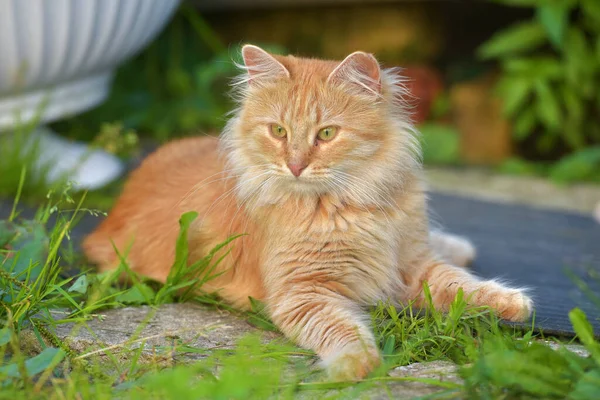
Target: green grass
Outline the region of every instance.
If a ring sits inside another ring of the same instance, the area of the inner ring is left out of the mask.
[[[66,191],[52,194],[33,220],[21,220],[15,215],[0,225],[0,398],[45,398],[66,399],[93,398],[158,399],[205,398],[209,399],[288,398],[353,398],[416,378],[387,376],[387,372],[396,367],[416,362],[448,360],[460,365],[463,384],[421,378],[421,382],[439,386],[439,398],[463,397],[488,399],[505,398],[589,398],[600,390],[600,346],[582,312],[574,309],[571,319],[580,339],[592,356],[585,359],[566,350],[555,351],[537,341],[533,331],[524,332],[504,326],[485,308],[469,309],[460,293],[446,315],[429,308],[417,313],[410,308],[397,309],[387,304],[379,304],[371,310],[373,327],[384,358],[383,366],[362,383],[327,383],[322,372],[314,368],[315,355],[282,339],[270,342],[263,342],[258,334],[241,338],[235,350],[190,348],[186,343],[176,342],[170,348],[156,348],[150,356],[138,345],[147,339],[138,335],[150,318],[140,325],[128,343],[101,351],[78,354],[53,334],[55,325],[71,322],[80,330],[102,310],[130,305],[148,305],[155,307],[168,302],[190,301],[203,303],[209,307],[226,308],[211,293],[201,293],[202,284],[215,277],[215,267],[227,253],[225,243],[192,266],[192,275],[184,268],[187,257],[186,232],[196,215],[190,212],[181,217],[175,262],[166,285],[158,285],[134,274],[123,261],[117,271],[98,274],[84,266],[76,276],[66,277],[62,271],[77,259],[70,247],[69,232],[84,209],[85,199],[76,204]],[[230,311],[263,329],[275,330],[257,301],[253,301],[254,312],[245,313]],[[203,354],[199,360],[185,361],[184,354]],[[129,285],[117,282],[120,275],[128,275]],[[65,203],[79,212],[64,212]],[[51,215],[56,221],[48,227]]]
[[[44,165],[39,165],[36,163],[42,150],[38,141],[33,136],[33,128],[37,122],[35,120],[28,124],[19,124],[19,127],[0,134],[0,198],[13,198],[19,189],[20,191],[20,196],[27,200],[44,199],[51,186],[48,180]],[[59,187],[64,185],[67,180],[60,180],[55,184]],[[20,185],[23,173],[27,173],[28,179],[24,181]]]
[[[30,122],[21,124],[17,127],[0,134],[0,199],[9,199],[15,197],[17,192],[22,203],[33,205],[43,203],[50,191],[65,187],[69,184],[67,175],[52,181],[48,178],[48,170],[53,160],[47,160],[44,164],[38,161],[43,150],[42,146],[34,131],[37,121],[37,117]],[[125,129],[120,123],[102,124],[99,132],[93,141],[89,144],[91,149],[102,148],[125,159],[130,158],[138,151],[138,137],[134,131]],[[104,209],[108,209],[114,198],[121,188],[122,183],[119,179],[101,190],[86,194],[87,199],[86,204]],[[81,199],[85,194],[81,192],[72,194],[74,198]],[[36,115],[40,115],[43,108],[41,106]],[[28,179],[23,179],[24,174]]]

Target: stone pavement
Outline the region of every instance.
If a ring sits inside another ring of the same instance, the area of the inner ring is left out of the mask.
[[[245,335],[260,332],[264,341],[280,340],[286,342],[279,333],[261,331],[244,320],[228,312],[209,309],[201,305],[189,304],[169,304],[154,308],[147,306],[107,310],[98,314],[84,325],[62,324],[56,327],[57,338],[77,355],[76,359],[83,359],[100,356],[109,352],[112,356],[124,361],[133,357],[141,345],[144,349],[138,363],[158,363],[165,366],[177,363],[193,361],[208,356],[214,349],[233,349],[237,341]],[[379,399],[388,399],[388,391],[394,394],[394,398],[408,398],[424,396],[443,390],[438,386],[417,382],[395,381],[382,383],[360,394],[360,398]],[[436,362],[418,363],[396,368],[389,372],[389,376],[397,377],[426,378],[460,383],[456,365],[445,361]],[[33,333],[25,331],[20,340],[31,350],[36,351],[37,341]],[[170,351],[176,342],[183,343],[196,350],[185,353]],[[340,394],[351,396],[352,386],[341,390]],[[298,398],[311,398],[311,391],[306,391]],[[308,357],[307,362],[314,363],[316,357]],[[60,319],[60,313],[55,316]],[[338,392],[332,390],[330,394]]]
[[[107,310],[99,313],[84,325],[62,324],[57,326],[56,333],[60,341],[71,349],[78,359],[85,359],[94,356],[100,356],[108,352],[123,361],[133,357],[141,345],[144,349],[138,363],[158,363],[165,366],[197,360],[209,356],[214,349],[233,349],[238,339],[248,334],[261,333],[265,342],[277,340],[286,342],[278,333],[261,331],[251,325],[243,319],[228,312],[210,309],[200,305],[189,304],[169,304],[154,308],[147,306]],[[445,389],[439,386],[413,381],[389,381],[375,384],[375,387],[360,392],[360,398],[381,399],[398,398],[405,399],[430,395]],[[387,373],[391,377],[425,378],[443,382],[461,383],[457,365],[447,361],[434,361],[398,367]],[[328,391],[329,395],[339,394],[344,398],[353,398],[352,387]],[[25,332],[21,339],[25,345],[36,346],[37,342],[32,332]],[[584,357],[590,354],[580,345],[568,345],[568,349]],[[197,350],[184,353],[172,351],[177,342],[184,343],[189,348]],[[300,393],[299,398],[311,398],[311,391]],[[552,347],[559,348],[555,342],[545,342]],[[307,357],[310,364],[314,361],[314,357]]]

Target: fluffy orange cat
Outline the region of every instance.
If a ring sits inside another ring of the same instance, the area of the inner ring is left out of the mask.
[[[231,255],[223,264],[223,274],[202,289],[217,292],[226,301],[241,309],[249,307],[249,296],[265,301],[271,318],[283,333],[300,345],[316,351],[333,379],[362,379],[380,363],[380,356],[363,307],[381,300],[405,304],[413,299],[418,306],[424,304],[423,283],[428,282],[435,307],[445,311],[461,287],[473,305],[490,305],[503,318],[513,321],[526,320],[532,311],[532,302],[522,290],[506,287],[495,281],[482,281],[463,268],[475,254],[470,242],[455,236],[429,232],[418,142],[403,101],[404,93],[395,71],[382,69],[373,55],[356,51],[341,62],[273,55],[249,44],[242,51],[246,72],[237,83],[240,103],[219,140],[207,137],[184,139],[167,144],[148,157],[131,176],[113,210],[99,228],[84,241],[85,254],[103,270],[115,268],[118,263],[112,244],[125,253],[132,269],[155,280],[165,281],[173,261],[179,216],[192,209],[200,213],[189,233],[190,263],[236,232],[249,234],[233,243]]]

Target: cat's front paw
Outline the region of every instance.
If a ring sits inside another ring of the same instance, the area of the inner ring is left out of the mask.
[[[324,358],[323,363],[328,374],[329,379],[333,381],[357,381],[364,378],[381,364],[381,357],[377,348],[365,344],[361,342],[356,342],[348,345]]]
[[[527,320],[531,316],[533,309],[533,300],[528,296],[524,290],[520,289],[505,288],[494,282],[493,286],[500,286],[498,289],[490,291],[485,302],[503,319],[515,322],[521,322]]]

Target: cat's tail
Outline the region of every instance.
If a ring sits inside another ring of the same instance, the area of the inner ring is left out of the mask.
[[[467,238],[443,232],[439,230],[432,230],[430,233],[430,244],[435,254],[442,259],[455,266],[464,267],[468,266],[474,259],[476,255],[476,250],[473,244]]]

